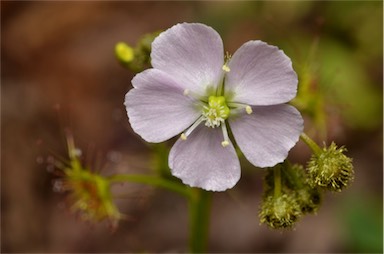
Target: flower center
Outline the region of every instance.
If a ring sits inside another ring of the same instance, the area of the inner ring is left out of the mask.
[[[228,118],[230,111],[230,110],[226,103],[225,98],[226,97],[220,96],[210,96],[208,100],[208,105],[204,106],[202,112],[203,119],[205,122],[205,126],[213,128],[218,127],[222,124],[224,124],[224,121]]]

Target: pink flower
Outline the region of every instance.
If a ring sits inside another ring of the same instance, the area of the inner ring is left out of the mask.
[[[126,94],[125,103],[130,123],[134,131],[147,141],[156,143],[165,141],[181,133],[180,137],[170,151],[169,164],[172,174],[188,185],[214,191],[223,191],[234,186],[240,178],[240,163],[228,133],[229,128],[237,144],[247,159],[256,167],[270,167],[285,160],[289,151],[298,140],[303,128],[303,120],[299,112],[292,106],[285,104],[296,96],[298,78],[292,67],[291,60],[280,50],[261,41],[250,41],[242,45],[226,63],[224,59],[223,43],[218,33],[210,27],[202,24],[193,24],[183,23],[174,26],[159,35],[152,44],[151,58],[153,67],[138,74],[131,80],[134,88]]]

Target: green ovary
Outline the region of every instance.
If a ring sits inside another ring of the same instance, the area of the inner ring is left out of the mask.
[[[225,97],[221,96],[210,96],[208,100],[208,105],[203,108],[202,112],[203,118],[206,121],[205,124],[208,128],[209,127],[213,128],[218,127],[228,118],[230,111],[230,110],[226,103]]]

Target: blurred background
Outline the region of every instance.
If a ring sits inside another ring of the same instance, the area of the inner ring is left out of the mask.
[[[140,185],[120,185],[125,194],[115,198],[122,212],[128,216],[112,234],[106,225],[90,225],[73,216],[66,207],[64,195],[53,191],[51,181],[57,177],[47,171],[46,157],[53,154],[66,157],[65,129],[71,130],[77,144],[101,174],[142,172],[150,173],[150,149],[130,128],[123,105],[124,95],[131,87],[130,82],[134,74],[120,66],[113,55],[115,42],[124,41],[133,45],[146,33],[167,29],[178,22],[201,22],[213,27],[222,35],[226,51],[232,53],[247,40],[262,40],[283,49],[292,59],[302,86],[307,88],[296,103],[305,117],[305,130],[321,143],[335,140],[338,145],[347,145],[348,155],[353,158],[356,175],[354,183],[342,193],[327,194],[317,215],[305,216],[292,231],[274,231],[259,223],[258,210],[262,193],[263,170],[256,169],[244,160],[241,180],[231,191],[214,194],[208,252],[319,252],[325,253],[348,252],[383,252],[383,222],[383,1],[323,1],[187,2],[75,2],[1,1],[1,252],[186,252],[188,244],[188,208],[185,200],[173,193]],[[308,148],[300,142],[289,155],[293,162],[305,163],[311,154]]]

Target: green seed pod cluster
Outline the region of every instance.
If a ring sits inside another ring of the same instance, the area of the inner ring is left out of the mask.
[[[303,166],[296,164],[285,163],[277,166],[281,168],[280,187],[280,195],[275,193],[275,175],[274,170],[268,170],[264,180],[264,189],[263,202],[260,211],[260,219],[262,223],[265,223],[272,228],[290,228],[302,216],[309,213],[316,213],[321,204],[321,193],[317,187],[313,188],[307,183],[307,175]]]
[[[284,171],[287,181],[287,188],[294,192],[302,210],[302,214],[311,213],[316,213],[321,203],[321,193],[317,187],[313,187],[308,184],[308,177],[303,166],[298,164],[287,164]]]
[[[271,195],[266,198],[263,203],[259,214],[261,223],[266,223],[270,228],[278,229],[291,228],[294,224],[300,218],[301,214],[301,209],[295,197],[291,195],[284,194],[277,197]]]
[[[303,214],[312,213],[316,213],[318,210],[320,206],[322,198],[320,191],[316,188],[305,187],[296,191],[295,193]]]
[[[320,148],[312,139],[303,133],[301,136],[302,140],[309,146],[314,153],[307,165],[307,169],[298,164],[291,164],[287,161],[281,164],[276,165],[274,168],[267,170],[264,180],[264,187],[263,202],[259,214],[261,222],[266,224],[273,229],[290,228],[298,221],[301,216],[311,213],[316,213],[321,205],[322,197],[322,192],[326,190],[338,192],[350,184],[354,177],[352,159],[345,155],[346,149],[343,147],[338,148],[333,141],[329,147]]]
[[[311,158],[308,164],[308,173],[309,177],[308,180],[309,184],[313,187],[318,186],[325,189],[330,191],[339,192],[348,185],[353,180],[354,176],[354,172],[351,158],[348,157],[343,153],[347,150],[343,147],[337,148],[336,144],[332,142],[332,144],[327,148],[325,147],[320,154],[314,154]]]

